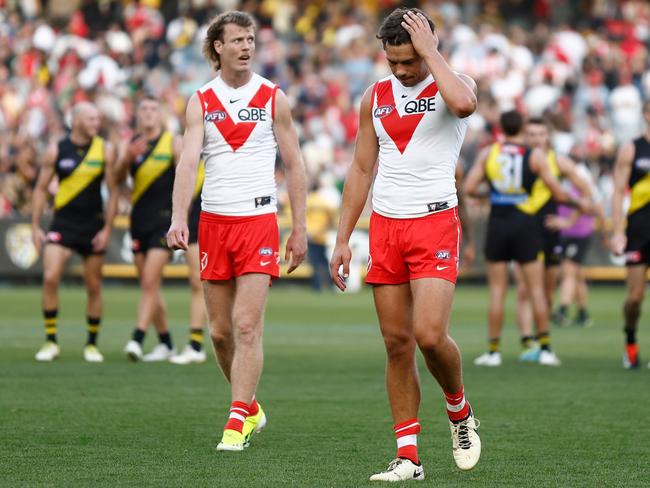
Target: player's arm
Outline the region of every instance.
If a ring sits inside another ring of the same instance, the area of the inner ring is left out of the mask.
[[[368,88],[362,99],[360,109],[360,123],[357,135],[353,160],[346,176],[340,212],[339,223],[335,247],[330,264],[330,274],[336,286],[343,291],[346,287],[345,280],[349,274],[349,265],[351,258],[351,251],[349,247],[349,240],[367,200],[373,177],[373,171],[378,155],[379,149],[378,142],[372,122],[371,110],[372,104],[372,88]],[[343,276],[339,275],[339,266],[343,266]]]
[[[32,231],[32,236],[33,242],[39,254],[45,241],[45,234],[41,227],[41,219],[47,199],[47,188],[55,174],[55,165],[58,155],[58,148],[55,143],[51,143],[47,149],[43,161],[35,186],[33,194]]]
[[[189,237],[188,218],[189,208],[192,199],[204,137],[203,110],[199,99],[195,92],[189,100],[186,112],[186,128],[181,142],[175,142],[174,147],[175,155],[180,151],[176,168],[172,200],[172,214],[171,225],[167,235],[167,243],[170,248],[187,250]]]
[[[625,231],[625,218],[623,208],[623,201],[629,181],[634,157],[634,145],[631,143],[627,143],[620,148],[615,162],[613,178],[614,182],[614,188],[612,202],[612,231],[610,244],[612,252],[616,255],[623,255],[627,242]]]
[[[114,147],[110,142],[106,141],[104,147],[105,175],[104,174],[105,181],[109,194],[105,212],[105,223],[103,227],[94,237],[92,241],[93,248],[95,252],[99,252],[105,250],[108,244],[112,230],[113,221],[117,213],[119,193],[119,188],[115,176],[116,152]]]
[[[436,32],[432,32],[426,19],[422,14],[409,11],[405,15],[402,25],[410,35],[413,46],[416,51],[425,61],[436,82],[438,88],[449,110],[458,117],[463,118],[469,116],[477,109],[477,88],[475,83],[469,76],[455,73],[449,66],[438,50],[439,39]]]
[[[463,250],[462,257],[465,265],[471,265],[475,258],[475,251],[472,238],[470,221],[466,206],[466,199],[463,194],[464,167],[459,161],[456,166],[455,176],[456,184],[456,188],[458,196],[458,212],[462,230]]]
[[[467,176],[464,181],[462,193],[464,195],[476,198],[482,198],[486,196],[483,193],[479,192],[480,185],[486,180],[485,165],[490,148],[486,147],[479,152]]]
[[[591,209],[591,204],[589,200],[584,199],[576,200],[562,187],[559,181],[552,172],[547,160],[546,155],[539,149],[533,149],[530,154],[530,166],[532,171],[539,176],[551,192],[553,199],[568,206],[574,207],[578,207],[581,212],[588,213]]]
[[[115,164],[114,173],[114,177],[117,184],[121,184],[125,181],[129,169],[137,157],[145,152],[147,148],[147,142],[145,138],[141,136],[139,136],[134,139],[127,141],[121,144],[118,152],[118,156]]]
[[[307,249],[306,224],[306,173],[288,101],[286,96],[279,88],[275,97],[275,116],[273,128],[281,158],[284,164],[292,218],[292,231],[286,243],[285,261],[290,261],[288,273],[294,271],[304,259]]]
[[[571,159],[565,156],[558,155],[556,160],[561,173],[579,192],[582,198],[593,202],[593,196],[591,186],[587,180],[578,173],[576,163]]]

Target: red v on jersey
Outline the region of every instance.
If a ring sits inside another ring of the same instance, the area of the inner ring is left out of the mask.
[[[376,84],[377,107],[390,106],[394,109],[389,114],[380,119],[383,126],[388,135],[392,139],[399,151],[403,154],[423,116],[425,113],[399,115],[396,106],[392,89],[392,84],[390,79]],[[417,99],[433,97],[437,94],[438,90],[436,82],[432,82],[416,97]]]
[[[201,94],[206,106],[204,113],[208,113],[218,111],[225,113],[225,119],[213,122],[226,141],[231,147],[233,151],[237,151],[248,139],[258,122],[243,122],[235,123],[230,116],[214,91],[210,88]],[[266,105],[270,98],[274,96],[277,87],[271,88],[263,83],[249,102],[248,107],[263,109]]]

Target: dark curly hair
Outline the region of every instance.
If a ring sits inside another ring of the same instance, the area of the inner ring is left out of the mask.
[[[400,8],[396,9],[385,18],[380,27],[376,37],[381,40],[384,48],[387,44],[396,46],[404,44],[411,43],[410,35],[401,24],[404,20],[403,15],[410,11],[424,15],[428,22],[432,32],[436,29],[433,21],[428,15],[418,8]]]
[[[214,42],[218,40],[222,41],[226,24],[234,24],[246,28],[251,27],[256,28],[255,19],[249,13],[238,11],[232,11],[223,13],[215,17],[208,28],[203,46],[203,54],[205,58],[212,63],[215,69],[219,69],[220,65],[220,57],[214,47]]]

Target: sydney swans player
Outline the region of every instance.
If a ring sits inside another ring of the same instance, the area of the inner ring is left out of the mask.
[[[449,318],[458,270],[461,235],[454,176],[456,164],[467,126],[467,117],[476,110],[476,85],[469,77],[454,73],[438,51],[438,38],[432,21],[419,10],[398,8],[383,21],[378,36],[383,44],[392,75],[374,84],[363,96],[360,111],[360,124],[353,161],[346,179],[338,233],[330,270],[336,285],[344,291],[351,257],[349,238],[365,204],[373,178],[373,170],[378,158],[378,171],[373,190],[373,212],[370,225],[370,249],[367,283],[372,284],[376,310],[387,353],[387,387],[397,441],[397,456],[383,472],[373,475],[370,480],[393,481],[424,478],[424,472],[417,453],[418,416],[420,389],[415,357],[416,345],[422,351],[428,368],[440,385],[445,395],[453,442],[453,456],[459,469],[471,469],[480,459],[480,440],[476,431],[478,424],[464,395],[460,351],[448,334]]]
[[[217,16],[208,29],[203,52],[219,71],[216,77],[197,91],[190,99],[186,112],[187,122],[181,159],[177,169],[173,195],[173,214],[167,240],[170,247],[187,249],[189,232],[187,222],[189,208],[201,153],[205,164],[205,179],[202,192],[202,210],[199,226],[200,266],[212,340],[219,364],[231,386],[232,402],[229,415],[218,450],[241,451],[248,445],[251,435],[265,426],[266,418],[255,397],[263,363],[262,341],[263,317],[270,280],[279,276],[279,236],[276,215],[276,187],[274,177],[276,153],[278,148],[284,164],[292,213],[292,232],[287,242],[285,259],[292,259],[288,271],[292,272],[303,260],[307,246],[305,223],[306,176],[286,96],[274,84],[253,72],[251,66],[255,48],[255,26],[251,16],[241,12],[229,12]]]

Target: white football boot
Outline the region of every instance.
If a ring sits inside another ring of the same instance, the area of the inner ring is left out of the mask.
[[[179,365],[185,365],[193,363],[204,363],[207,358],[206,354],[204,350],[197,351],[192,347],[190,345],[186,345],[180,354],[175,355],[170,357],[169,362]]]
[[[487,352],[482,355],[478,357],[474,360],[474,364],[478,366],[497,367],[502,365],[502,358],[500,352],[495,352],[491,353]]]
[[[35,355],[35,359],[40,362],[48,362],[52,361],[58,357],[60,353],[60,349],[58,345],[51,341],[47,341],[39,350]]]
[[[539,361],[538,361],[540,365],[551,366],[561,366],[561,361],[554,352],[546,350],[541,350],[539,357]]]
[[[381,481],[394,482],[410,480],[420,481],[425,479],[423,466],[414,464],[411,460],[403,458],[397,458],[390,462],[390,463],[385,471],[375,474],[370,477],[370,481]]]
[[[142,360],[143,356],[142,346],[135,340],[130,340],[127,344],[124,349],[124,353],[126,354],[129,359],[135,362]]]
[[[172,356],[176,355],[176,349],[171,349],[165,344],[160,343],[154,347],[151,352],[143,356],[142,360],[145,362],[155,362],[168,361]]]
[[[468,418],[459,422],[450,422],[450,426],[452,442],[452,449],[453,457],[457,466],[462,470],[470,470],[478,463],[481,452],[481,441],[477,432],[480,422],[474,418],[472,412]]]
[[[87,344],[84,348],[83,353],[85,362],[89,362],[98,363],[104,361],[104,357],[95,345]]]

